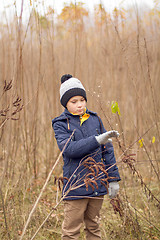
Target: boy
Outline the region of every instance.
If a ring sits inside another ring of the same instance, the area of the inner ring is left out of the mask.
[[[85,224],[86,240],[97,240],[101,239],[101,236],[99,227],[100,211],[103,201],[103,197],[109,192],[110,199],[116,197],[119,190],[119,184],[120,178],[114,154],[113,146],[110,137],[118,137],[118,132],[113,130],[108,132],[107,133],[101,120],[96,113],[91,111],[86,108],[87,98],[85,89],[81,82],[76,78],[69,74],[66,74],[61,77],[60,98],[61,103],[65,108],[64,112],[58,117],[52,120],[52,124],[59,149],[62,151],[65,144],[73,132],[75,131],[71,139],[64,150],[63,155],[64,164],[63,169],[64,185],[62,194],[64,198],[64,219],[62,227],[62,240],[68,240],[73,239],[78,240],[80,235],[80,229],[84,221]],[[75,185],[79,182],[79,186]]]

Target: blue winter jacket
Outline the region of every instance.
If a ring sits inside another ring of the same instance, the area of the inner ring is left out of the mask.
[[[65,144],[70,137],[73,131],[75,131],[72,137],[68,143],[63,153],[63,161],[64,159],[63,172],[64,182],[62,195],[63,195],[65,200],[78,199],[88,197],[94,197],[103,195],[107,194],[107,182],[115,181],[119,181],[120,178],[114,154],[114,151],[112,143],[108,143],[104,146],[100,145],[94,137],[106,131],[101,120],[96,113],[92,112],[87,109],[86,112],[91,116],[80,126],[80,118],[76,115],[72,115],[66,108],[63,113],[58,117],[52,120],[52,124],[59,149],[62,151]],[[101,166],[102,162],[106,169],[109,176],[106,176],[105,171],[100,167],[98,171],[97,168],[91,169],[91,165],[93,165],[93,161],[94,161]],[[90,157],[92,163],[91,164],[84,164],[85,159],[90,159],[87,157]],[[109,178],[106,183],[106,177]],[[90,179],[88,184],[88,178]]]

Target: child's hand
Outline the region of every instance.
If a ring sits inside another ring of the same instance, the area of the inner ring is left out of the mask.
[[[109,192],[109,196],[111,199],[116,197],[119,191],[119,185],[117,181],[113,181],[115,182],[111,182],[110,181],[108,190]]]
[[[110,142],[110,138],[113,137],[118,137],[119,135],[118,131],[112,130],[110,131],[109,131],[99,135],[100,136],[95,136],[97,141],[98,141],[99,144],[104,144],[108,142],[109,140]]]

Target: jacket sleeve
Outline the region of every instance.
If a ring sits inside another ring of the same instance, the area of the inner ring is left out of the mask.
[[[110,142],[109,142],[104,145],[102,145],[103,158],[106,166],[106,169],[108,173],[109,178],[111,178],[107,181],[110,182],[115,181],[119,181],[121,180],[120,177],[117,165],[116,164],[116,160],[114,152],[113,144]],[[106,132],[106,129],[105,129],[103,124],[100,118],[101,129],[101,133],[102,133]]]
[[[69,158],[80,158],[84,157],[88,154],[95,150],[99,147],[99,145],[95,137],[96,136],[90,136],[90,137],[76,141],[75,142],[72,138],[66,146],[64,153]],[[71,133],[69,133],[65,127],[65,125],[60,121],[58,121],[53,124],[52,125],[55,133],[55,137],[57,141],[58,146],[61,151],[65,145],[65,144],[71,135]]]

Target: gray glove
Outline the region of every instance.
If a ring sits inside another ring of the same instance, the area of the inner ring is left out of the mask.
[[[117,181],[113,181],[115,182],[111,182],[110,181],[108,190],[109,192],[109,196],[111,199],[116,197],[119,191],[119,185]]]
[[[112,130],[107,132],[106,132],[97,136],[95,136],[96,139],[99,144],[105,144],[110,141],[112,140],[109,138],[114,137],[118,137],[119,135],[118,131]]]

